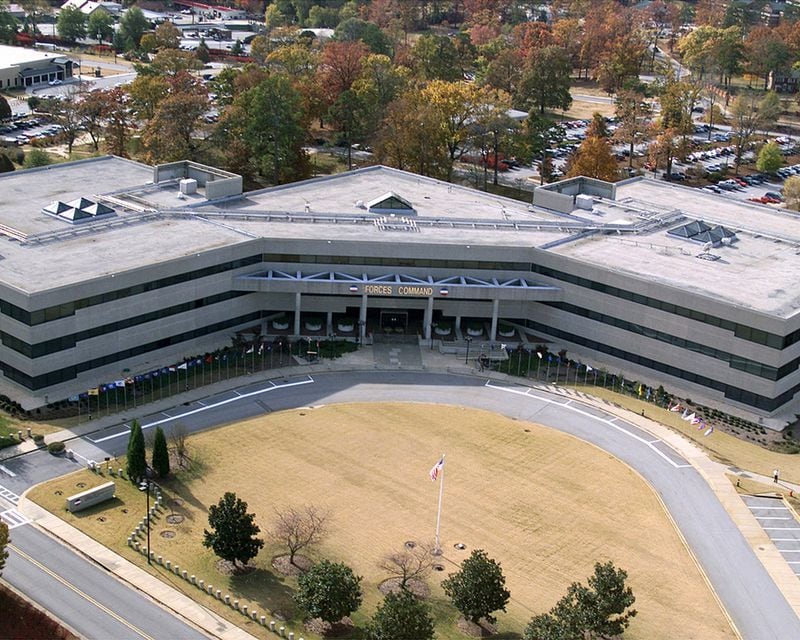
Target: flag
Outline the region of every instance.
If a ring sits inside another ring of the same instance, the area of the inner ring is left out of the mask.
[[[703,420],[699,420],[697,424],[698,424],[697,430],[701,430],[706,428],[707,425],[705,421]]]
[[[700,418],[695,416],[695,417],[692,418],[690,422],[694,425],[695,424],[701,423],[702,421]]]
[[[589,365],[587,363],[586,367],[586,371],[589,372],[593,371],[593,368]]]
[[[682,414],[681,419],[683,419],[685,420],[689,414],[689,412],[688,408],[684,408]]]
[[[693,412],[681,418],[684,419],[682,420],[691,422],[692,421],[695,419],[696,415],[694,412]]]
[[[169,366],[168,368],[168,372],[176,372],[176,367],[174,366]]]
[[[248,354],[252,353],[255,351],[255,347],[253,346],[252,346],[248,349],[247,349],[245,353]]]
[[[669,411],[674,412],[680,411],[683,409],[679,403],[674,404],[676,405],[670,407],[669,410]]]
[[[441,470],[443,470],[444,462],[444,457],[442,457],[433,467],[430,471],[429,476],[432,481],[436,481]]]
[[[539,359],[542,359],[543,358],[543,354],[540,352],[538,351],[536,352]]]
[[[91,388],[87,390],[88,395],[91,396],[98,396],[99,394],[99,390],[96,386],[95,388]]]
[[[181,370],[186,370],[188,367],[188,363],[185,362],[177,366],[177,369]]]
[[[263,354],[264,350],[264,345],[265,344],[261,343],[258,351],[259,355]]]
[[[116,380],[115,383],[114,383],[116,387],[120,388],[124,388],[125,386],[125,380],[123,379],[119,380]]]
[[[705,431],[704,436],[708,436],[713,433],[714,429],[713,425],[712,425]]]
[[[640,384],[638,388],[638,396],[641,397],[644,395],[644,385]]]

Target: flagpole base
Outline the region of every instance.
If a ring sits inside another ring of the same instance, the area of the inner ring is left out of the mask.
[[[433,556],[439,556],[443,555],[443,552],[441,548],[439,547],[435,547],[431,552]]]

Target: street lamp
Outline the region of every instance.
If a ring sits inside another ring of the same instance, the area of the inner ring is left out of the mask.
[[[467,346],[465,360],[465,364],[468,364],[469,356],[470,345],[472,341],[471,337],[468,336],[465,338]]]
[[[150,480],[146,476],[145,478],[139,485],[139,489],[146,492],[146,501],[147,509],[146,513],[147,533],[147,563],[151,565],[150,542]]]

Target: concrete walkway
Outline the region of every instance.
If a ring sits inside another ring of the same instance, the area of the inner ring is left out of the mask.
[[[555,385],[547,385],[493,372],[479,372],[455,356],[441,354],[436,350],[420,348],[421,366],[386,365],[381,354],[375,354],[372,347],[366,346],[337,360],[311,365],[275,369],[216,383],[148,404],[144,409],[151,414],[260,380],[341,370],[404,369],[475,375],[520,384],[551,393],[573,397],[586,404],[618,416],[655,436],[671,446],[697,469],[712,489],[774,581],[796,613],[800,618],[800,582],[743,501],[726,475],[739,473],[768,484],[774,484],[773,479],[730,468],[714,461],[695,443],[655,421],[579,391]],[[95,559],[117,576],[202,628],[212,636],[228,639],[252,637],[241,630],[67,524],[23,497],[18,510],[43,528],[87,556]],[[46,441],[66,440],[123,422],[121,414],[101,418],[47,436]],[[800,486],[780,482],[782,490],[800,491]],[[27,442],[17,447],[21,450],[29,446]]]

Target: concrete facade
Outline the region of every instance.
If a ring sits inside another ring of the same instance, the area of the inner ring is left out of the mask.
[[[510,342],[498,334],[501,324],[515,326],[514,342],[545,343],[552,352],[566,348],[575,359],[698,399],[762,416],[786,415],[797,408],[795,396],[800,386],[800,320],[795,260],[784,260],[784,253],[797,255],[800,239],[794,218],[765,209],[742,225],[731,223],[745,205],[713,196],[720,219],[687,190],[643,180],[612,184],[575,181],[537,193],[533,206],[381,167],[243,194],[239,176],[191,163],[174,163],[153,169],[113,157],[0,177],[13,202],[0,207],[0,309],[0,389],[29,407],[76,394],[110,379],[177,362],[190,355],[230,344],[234,331],[257,328],[269,337],[276,317],[286,318],[289,336],[307,334],[306,323],[315,317],[324,327],[314,335],[337,335],[339,323],[358,327],[343,336],[362,341],[387,328],[436,341],[435,325],[452,325],[455,341],[465,338],[468,323],[478,327],[483,343]],[[116,209],[114,220],[90,222],[77,230],[36,212],[54,197],[67,199],[81,193]],[[666,233],[696,216],[691,207],[703,209],[706,220],[737,230],[738,241],[710,248]],[[415,216],[368,213],[364,203],[392,190],[414,206]],[[563,209],[577,196],[591,198],[592,211]],[[177,185],[187,177],[198,181],[198,193],[182,194]]]
[[[32,86],[43,84],[55,79],[64,80],[73,77],[73,62],[66,56],[62,54],[50,53],[6,45],[0,45],[0,89],[5,89]]]

